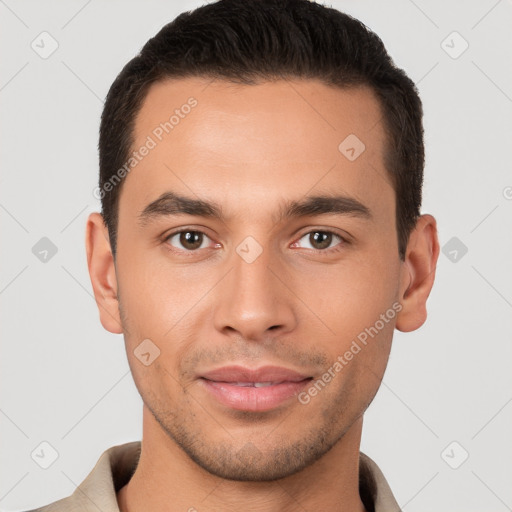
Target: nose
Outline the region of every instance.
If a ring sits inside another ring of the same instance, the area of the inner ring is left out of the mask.
[[[215,328],[224,334],[241,336],[248,341],[267,341],[272,337],[294,330],[297,320],[293,302],[293,295],[283,283],[284,279],[284,274],[277,261],[272,261],[268,252],[264,251],[257,259],[249,263],[237,254],[232,257],[233,268],[226,277],[218,286],[215,304],[214,320]]]

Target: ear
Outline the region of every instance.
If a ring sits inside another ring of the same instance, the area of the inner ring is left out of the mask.
[[[86,228],[86,247],[88,268],[96,302],[99,310],[100,320],[104,328],[108,331],[115,334],[119,334],[123,333],[120,315],[117,288],[116,270],[109,240],[108,230],[100,213],[95,212],[89,215]]]
[[[399,298],[402,308],[397,317],[396,328],[401,331],[406,332],[418,329],[425,321],[427,316],[426,303],[434,282],[436,266],[439,253],[439,245],[437,233],[436,221],[434,217],[426,214],[419,217],[415,227],[410,235],[406,250],[405,260],[402,264],[400,286],[400,294]]]

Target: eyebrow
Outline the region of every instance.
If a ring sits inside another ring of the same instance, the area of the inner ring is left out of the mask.
[[[328,214],[348,215],[368,219],[372,217],[370,209],[354,198],[338,195],[318,195],[316,196],[309,196],[299,201],[289,201],[282,205],[273,221],[277,223],[287,219]],[[164,193],[145,207],[139,215],[139,222],[143,226],[158,218],[175,215],[185,214],[209,218],[223,219],[224,215],[220,204],[213,202],[181,196],[169,191]]]

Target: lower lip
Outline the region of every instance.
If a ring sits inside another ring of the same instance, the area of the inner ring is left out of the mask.
[[[225,382],[219,382],[202,379],[205,388],[222,404],[230,408],[238,410],[258,412],[267,411],[277,407],[291,398],[299,394],[304,387],[309,383],[310,379],[306,379],[298,382],[285,382],[273,385],[262,387],[253,387],[239,386]]]

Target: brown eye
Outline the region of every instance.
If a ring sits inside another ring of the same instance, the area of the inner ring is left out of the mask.
[[[179,249],[185,249],[191,251],[201,248],[207,237],[202,233],[198,231],[182,231],[169,236],[168,240],[171,245]]]
[[[326,253],[340,249],[347,243],[345,239],[339,235],[330,231],[318,230],[313,230],[303,235],[298,241],[294,243],[294,247],[299,247],[324,252]]]
[[[332,242],[332,237],[333,239],[332,233],[324,232],[320,231],[316,231],[309,234],[309,241],[313,248],[318,249],[324,249],[329,247]]]

